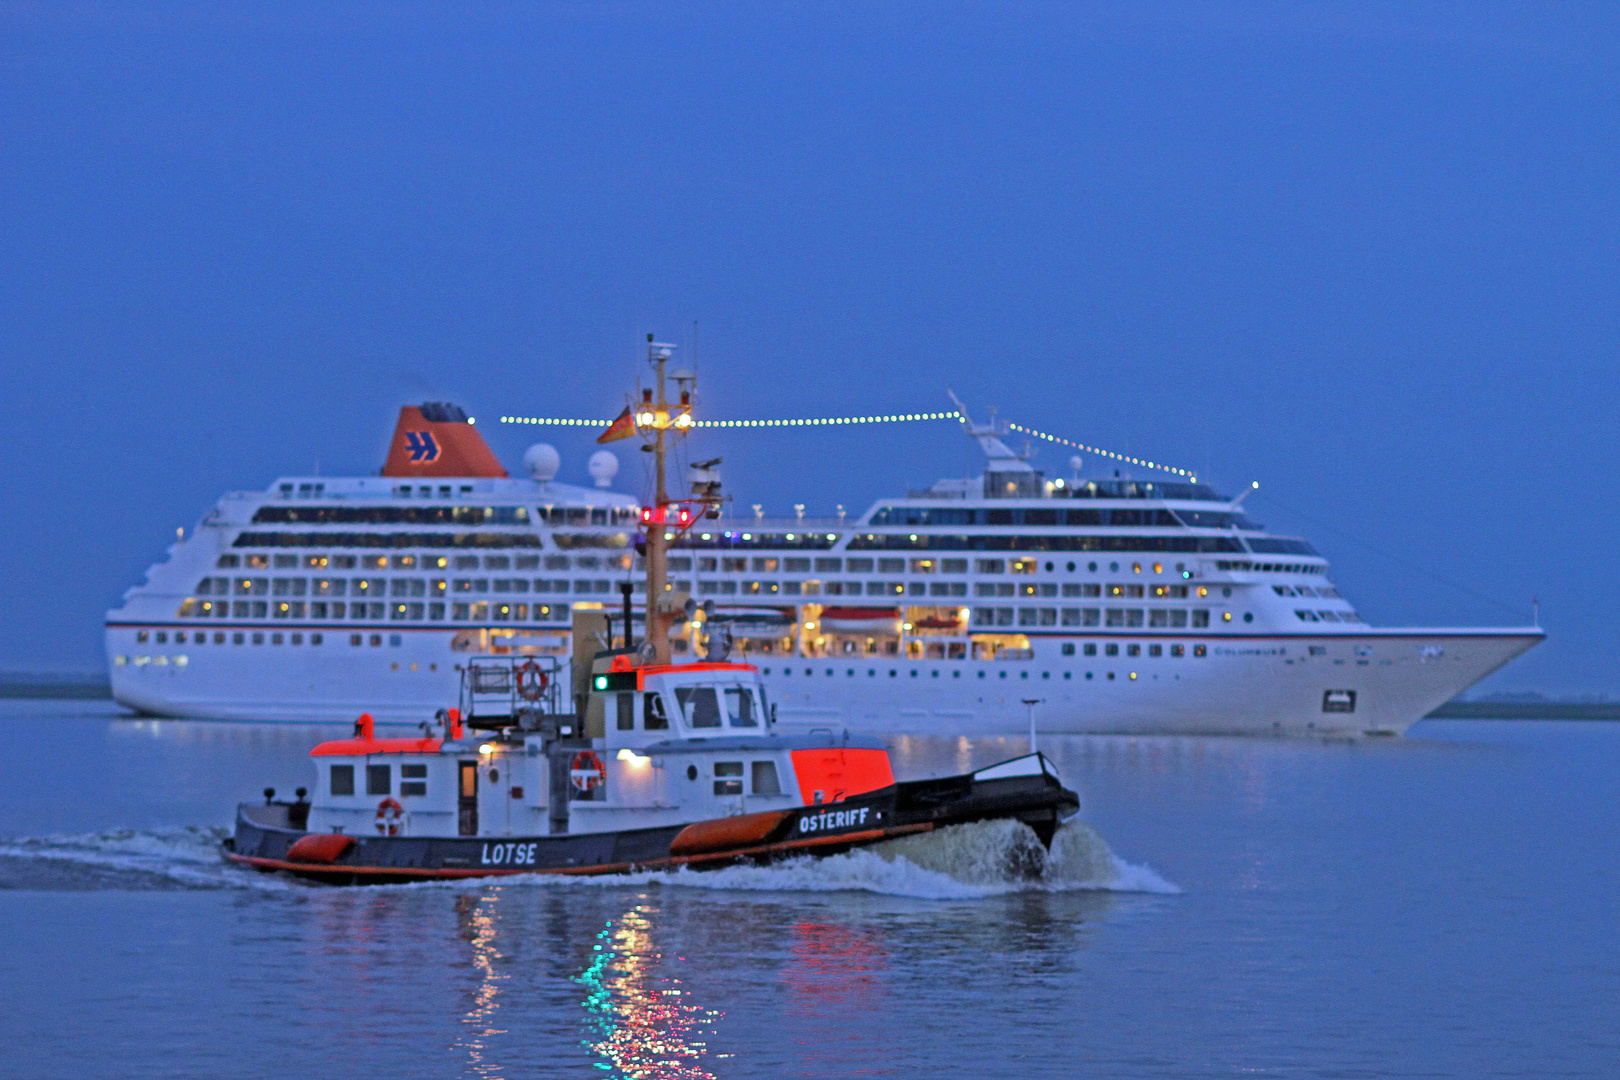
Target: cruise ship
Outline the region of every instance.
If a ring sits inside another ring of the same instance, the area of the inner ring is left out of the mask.
[[[1544,638],[1540,628],[1386,628],[1369,626],[1335,585],[1328,562],[1303,538],[1271,534],[1234,499],[1202,483],[1078,475],[1049,478],[1007,445],[1005,429],[972,423],[960,420],[985,453],[984,474],[879,501],[857,517],[704,517],[683,533],[669,532],[668,591],[694,600],[671,635],[675,661],[699,661],[723,627],[737,654],[760,667],[782,725],[881,734],[979,735],[1042,732],[1164,734],[1396,734]],[[106,649],[115,699],[140,713],[170,717],[347,722],[364,710],[382,722],[421,723],[458,698],[458,663],[478,655],[568,656],[576,611],[620,612],[626,584],[639,621],[645,598],[643,499],[611,490],[619,462],[605,449],[589,459],[590,487],[558,483],[559,453],[540,443],[524,454],[525,477],[510,477],[468,416],[451,403],[403,407],[380,476],[281,478],[262,491],[228,492],[106,616]],[[690,479],[713,496],[716,470],[697,467]]]

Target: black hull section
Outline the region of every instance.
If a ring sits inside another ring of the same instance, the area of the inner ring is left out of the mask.
[[[239,805],[233,837],[225,842],[224,857],[233,862],[334,884],[374,884],[534,873],[592,875],[681,867],[710,868],[741,862],[767,862],[796,857],[831,855],[891,838],[974,821],[1013,818],[1026,822],[1047,845],[1060,821],[1078,811],[1079,798],[1051,776],[1043,774],[976,781],[971,775],[903,783],[831,804],[696,823],[611,832],[515,837],[422,837],[356,836],[342,853],[321,852],[315,859],[291,849],[303,838],[321,836],[290,827],[287,805]]]

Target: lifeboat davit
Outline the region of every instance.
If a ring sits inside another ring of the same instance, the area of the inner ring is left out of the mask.
[[[707,620],[717,627],[723,626],[729,629],[734,639],[772,640],[790,636],[796,620],[794,614],[787,610],[770,607],[717,610]]]
[[[896,607],[848,607],[825,607],[821,612],[820,624],[823,632],[872,635],[884,634],[897,636],[901,629],[901,611]]]

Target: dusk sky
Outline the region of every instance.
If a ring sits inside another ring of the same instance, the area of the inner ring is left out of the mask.
[[[1477,689],[1620,693],[1620,584],[1604,568],[1615,547],[1617,276],[1620,18],[1609,4],[501,4],[129,5],[67,2],[0,5],[0,387],[6,403],[0,669],[98,671],[104,613],[227,489],[262,488],[282,474],[375,474],[400,404],[449,399],[466,407],[515,475],[525,446],[544,438],[563,453],[562,479],[584,484],[592,434],[499,426],[501,413],[612,417],[634,379],[646,332],[687,345],[698,322],[701,413],[713,419],[949,409],[948,386],[973,408],[1080,441],[1193,469],[1225,492],[1261,482],[1246,508],[1270,526],[1307,536],[1332,562],[1339,587],[1373,625],[1523,625],[1536,597],[1550,639]],[[978,470],[977,452],[950,424],[700,435],[703,456],[720,456],[737,511],[828,513]],[[640,455],[624,450],[620,489],[641,495]],[[1036,465],[1066,476],[1070,450],[1046,446]]]

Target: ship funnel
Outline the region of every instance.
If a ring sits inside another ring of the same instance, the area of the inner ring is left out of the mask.
[[[379,475],[403,478],[506,478],[508,474],[475,428],[473,419],[455,404],[429,401],[422,406],[402,406],[385,464]]]

